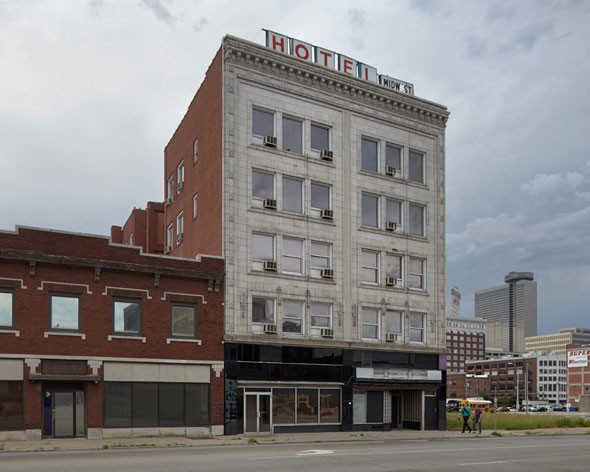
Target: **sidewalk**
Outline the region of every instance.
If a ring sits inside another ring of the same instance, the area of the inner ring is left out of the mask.
[[[480,434],[463,434],[457,431],[428,431],[398,430],[383,432],[366,431],[362,432],[303,433],[264,435],[246,435],[222,436],[207,438],[161,437],[128,438],[114,439],[47,439],[39,441],[0,441],[0,452],[64,451],[121,449],[136,448],[200,447],[226,446],[231,445],[250,445],[254,447],[259,444],[318,444],[334,442],[363,441],[399,441],[445,439],[454,438],[471,439],[495,437],[525,436],[532,435],[590,435],[590,428],[557,428],[515,431],[506,431],[498,430],[496,434],[491,430],[487,430]]]

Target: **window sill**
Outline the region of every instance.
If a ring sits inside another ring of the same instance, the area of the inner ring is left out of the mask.
[[[47,331],[45,332],[44,333],[44,338],[48,338],[50,336],[62,336],[79,337],[83,340],[85,340],[87,336],[83,333],[67,332]]]
[[[174,342],[196,343],[198,346],[202,345],[202,341],[198,339],[186,338],[167,338],[166,341],[167,344],[172,344],[170,343]]]
[[[12,334],[16,337],[20,337],[20,332],[19,330],[7,329],[0,329],[0,334]]]
[[[142,343],[146,343],[146,337],[136,336],[116,335],[108,335],[107,339],[108,341],[112,341],[114,339],[118,339],[137,340],[141,340]]]

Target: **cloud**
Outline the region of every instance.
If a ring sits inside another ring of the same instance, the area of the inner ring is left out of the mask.
[[[161,20],[167,23],[171,24],[174,20],[174,19],[169,10],[163,5],[162,0],[142,0],[143,4],[147,7]]]
[[[577,189],[583,183],[585,178],[583,174],[576,172],[570,172],[563,174],[551,174],[553,175],[542,174],[536,175],[532,180],[521,185],[521,189],[535,199],[540,200],[554,196],[557,194],[563,196],[563,192],[571,193]]]
[[[361,26],[365,25],[366,21],[367,14],[366,11],[360,8],[353,8],[348,10],[348,16],[351,22],[357,26]]]

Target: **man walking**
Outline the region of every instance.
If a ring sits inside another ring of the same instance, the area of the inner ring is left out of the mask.
[[[463,419],[463,424],[462,433],[465,433],[465,429],[468,429],[470,434],[472,432],[471,428],[469,424],[469,419],[471,415],[471,411],[467,403],[462,407],[460,413]]]
[[[478,406],[475,411],[474,417],[473,420],[473,432],[476,432],[477,427],[479,424],[479,434],[481,434],[482,430],[482,420],[481,415],[482,417],[482,411],[481,407]]]

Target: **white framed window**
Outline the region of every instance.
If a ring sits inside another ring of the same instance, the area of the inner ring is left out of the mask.
[[[378,149],[379,145],[378,141],[363,137],[361,139],[361,170],[372,172],[378,172]]]
[[[193,143],[193,165],[197,163],[198,159],[199,140],[196,138]]]
[[[198,194],[194,194],[193,199],[192,210],[193,220],[195,220],[198,216]]]
[[[255,169],[252,169],[252,197],[256,199],[275,199],[275,174]]]
[[[275,308],[276,302],[273,298],[256,297],[252,297],[252,323],[262,323],[275,324]]]
[[[275,261],[275,240],[274,236],[266,234],[257,233],[253,233],[252,238],[252,255],[253,261]]]
[[[397,225],[402,225],[402,202],[398,200],[391,199],[387,198],[386,201],[386,221],[394,223]]]
[[[331,150],[330,141],[330,128],[326,126],[318,124],[311,123],[311,149],[320,151],[325,150]]]
[[[166,236],[166,244],[169,251],[173,247],[174,237],[174,227],[172,223],[167,227]]]
[[[136,336],[140,335],[141,331],[141,300],[117,299],[113,299],[113,332],[117,334]]]
[[[299,119],[283,116],[282,121],[282,149],[293,153],[302,154],[303,150],[303,122]]]
[[[401,311],[393,310],[387,310],[385,316],[385,330],[387,334],[395,334],[400,335],[403,333],[402,329],[402,325],[403,315]]]
[[[50,325],[52,330],[79,331],[80,325],[80,315],[81,311],[80,306],[80,295],[65,294],[50,294]]]
[[[409,313],[409,337],[411,342],[416,342],[425,343],[425,322],[426,316],[421,313]]]
[[[409,267],[408,274],[409,278],[408,283],[409,288],[425,290],[425,276],[426,262],[423,258],[411,257],[409,259]]]
[[[385,254],[385,277],[390,278],[396,279],[396,285],[398,284],[397,280],[398,281],[402,279],[402,256],[395,254]]]
[[[397,175],[402,172],[402,167],[401,169],[402,161],[402,148],[398,146],[387,143],[386,146],[386,153],[385,160],[386,170],[394,170],[396,176]]]
[[[366,283],[379,284],[379,252],[371,250],[365,249],[361,249],[361,282]]]
[[[14,325],[14,292],[9,290],[0,289],[0,327],[7,328],[12,328]]]
[[[282,209],[283,211],[301,214],[303,213],[303,180],[294,177],[282,176]]]
[[[332,244],[324,242],[316,241],[311,241],[310,254],[310,269],[316,269],[318,273],[313,275],[319,276],[319,269],[328,269],[332,268],[331,260],[332,258]]]
[[[252,113],[252,134],[255,136],[275,136],[274,125],[274,112],[264,110],[257,108],[253,108]]]
[[[181,161],[177,168],[177,193],[179,193],[183,190],[184,184],[184,180],[185,176],[184,171],[184,161]]]
[[[411,203],[409,205],[409,233],[412,235],[421,236],[425,236],[425,206]]]
[[[331,209],[331,186],[327,184],[324,184],[316,182],[311,182],[310,186],[311,208],[316,210]]]
[[[167,181],[167,194],[166,194],[168,202],[172,202],[174,199],[174,176],[170,176],[168,180]]]
[[[410,150],[408,158],[408,180],[419,183],[424,183],[424,154],[419,152]]]
[[[183,211],[182,211],[177,215],[176,220],[176,227],[177,241],[176,239],[177,245],[181,244],[184,237],[184,220]]]
[[[366,193],[362,193],[362,200],[361,204],[362,208],[362,226],[368,227],[379,228],[379,196]]]
[[[301,275],[304,273],[303,256],[303,246],[304,248],[303,240],[291,238],[283,237],[282,242],[282,271],[284,272]]]
[[[283,300],[282,305],[282,331],[286,334],[303,334],[304,306],[304,302],[295,300]]]
[[[361,327],[362,331],[361,335],[363,339],[368,339],[375,340],[379,339],[379,309],[370,307],[363,307],[361,315],[362,323]]]
[[[332,329],[332,304],[323,302],[312,302],[311,307],[311,326],[317,328],[325,328]]]

